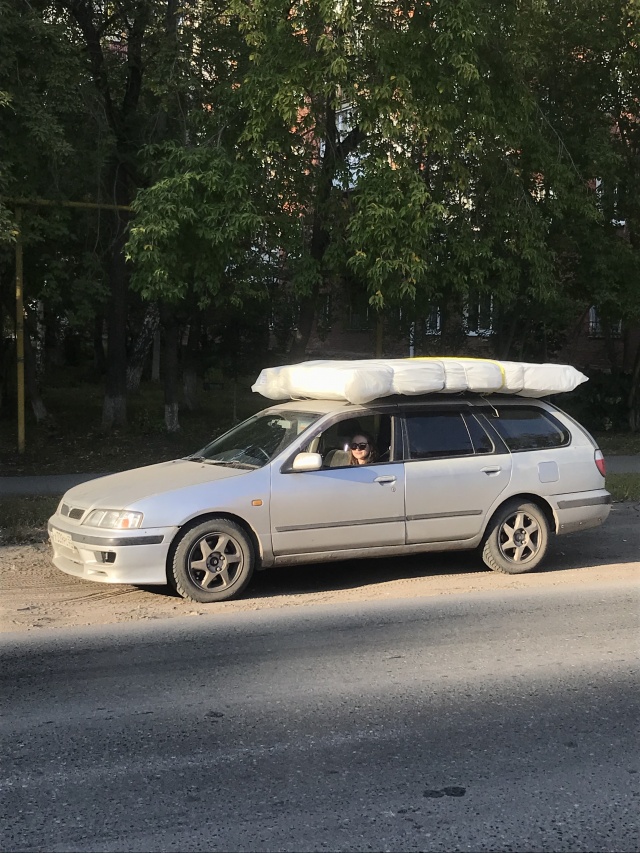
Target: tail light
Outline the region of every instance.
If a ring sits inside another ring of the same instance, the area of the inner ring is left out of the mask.
[[[605,460],[603,454],[601,450],[597,449],[595,452],[594,459],[596,465],[601,475],[604,477],[606,476],[606,469]]]

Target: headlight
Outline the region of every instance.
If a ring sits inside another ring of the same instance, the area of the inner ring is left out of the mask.
[[[113,529],[135,529],[141,526],[143,518],[143,514],[139,512],[103,509],[98,509],[92,511],[82,524],[98,527]]]

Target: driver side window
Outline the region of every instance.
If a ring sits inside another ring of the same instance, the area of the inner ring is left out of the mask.
[[[342,420],[335,423],[320,435],[316,451],[322,455],[324,468],[346,467],[352,464],[353,454],[350,447],[354,437],[371,438],[372,447],[367,455],[373,465],[377,462],[389,462],[391,455],[392,431],[392,418],[388,415],[363,415]]]

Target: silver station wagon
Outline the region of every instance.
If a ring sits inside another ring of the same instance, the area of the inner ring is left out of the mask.
[[[68,491],[48,524],[55,565],[64,572],[89,580],[139,585],[170,584],[181,596],[202,603],[227,600],[241,594],[255,571],[278,565],[478,548],[490,570],[514,574],[534,570],[544,557],[552,533],[566,534],[603,524],[609,513],[611,497],[605,488],[604,459],[593,438],[568,415],[547,402],[504,395],[487,396],[434,394],[422,397],[389,397],[365,405],[319,400],[288,402],[275,405],[240,423],[192,456],[95,479]],[[375,462],[351,465],[350,441],[363,434],[373,440]]]

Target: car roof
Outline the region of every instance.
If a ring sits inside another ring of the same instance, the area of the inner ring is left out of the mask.
[[[417,406],[457,406],[482,407],[509,404],[519,406],[541,405],[545,407],[545,402],[539,398],[521,397],[511,394],[495,394],[483,395],[476,393],[433,393],[420,395],[395,395],[377,399],[364,404],[354,404],[346,401],[306,399],[284,401],[271,406],[265,411],[291,412],[295,411],[324,414],[372,409],[379,411],[384,408],[393,409]]]

